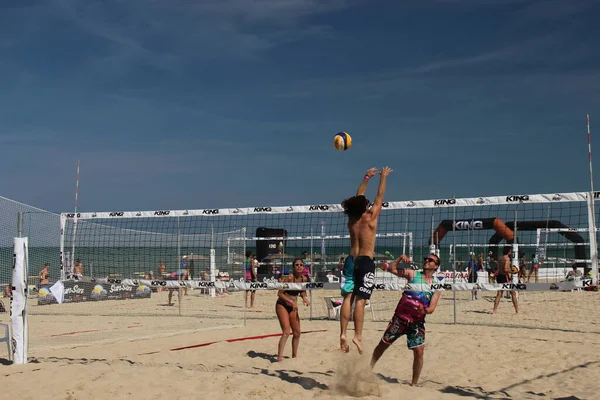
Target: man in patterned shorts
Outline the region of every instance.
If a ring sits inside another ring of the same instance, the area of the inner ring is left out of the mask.
[[[423,363],[425,336],[425,316],[434,312],[440,296],[441,291],[432,291],[423,289],[419,291],[405,290],[398,304],[394,314],[381,340],[372,355],[371,365],[372,369],[379,359],[395,340],[404,335],[407,335],[407,347],[413,351],[414,359],[411,386],[416,386],[422,369]],[[423,271],[417,271],[409,269],[398,268],[399,263],[411,264],[411,259],[404,254],[391,263],[391,272],[399,277],[407,279],[408,283],[415,284],[420,284],[426,287],[434,283],[434,274],[440,263],[439,257],[433,253],[424,259]]]

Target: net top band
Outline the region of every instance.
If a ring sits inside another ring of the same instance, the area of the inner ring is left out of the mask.
[[[113,218],[159,218],[185,216],[212,217],[234,215],[269,214],[304,213],[330,213],[343,212],[342,204],[317,204],[313,205],[258,207],[212,209],[178,210],[130,211],[95,212],[87,213],[61,213],[62,218],[92,219]],[[401,201],[383,202],[383,211],[395,209],[418,209],[479,206],[483,207],[487,205],[506,205],[544,203],[585,202],[590,194],[586,192],[572,192],[570,193],[538,194],[530,195],[514,195],[483,197],[437,199],[433,200]],[[594,192],[594,199],[600,198],[600,192]]]

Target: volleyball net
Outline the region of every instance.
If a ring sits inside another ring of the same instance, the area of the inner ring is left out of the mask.
[[[160,328],[153,328],[152,335],[165,335],[242,323],[248,320],[275,319],[274,306],[278,289],[306,289],[312,304],[302,312],[305,318],[334,319],[339,316],[341,268],[350,248],[346,217],[339,203],[315,205],[218,209],[92,212],[54,216],[54,228],[45,230],[44,225],[25,231],[30,240],[30,253],[36,253],[34,270],[51,261],[49,283],[36,285],[35,295],[29,297],[29,314],[35,317],[52,317],[52,322],[63,325],[51,341],[35,336],[40,346],[71,345],[77,339],[82,343],[138,337],[146,321],[160,319]],[[435,322],[510,325],[554,329],[562,323],[552,319],[552,308],[573,301],[574,296],[588,296],[578,311],[592,314],[597,297],[591,290],[596,286],[597,248],[592,196],[585,192],[571,193],[385,202],[378,221],[375,255],[375,290],[367,310],[367,320],[389,321],[404,288],[444,291],[438,309],[430,319]],[[434,283],[426,288],[412,287],[389,272],[389,262],[402,254],[408,254],[419,266],[430,251],[438,254],[442,262]],[[510,312],[490,319],[491,302],[498,290],[518,291],[521,307],[539,310],[528,318],[514,317]],[[513,248],[512,264],[524,271],[507,284],[496,284],[491,273],[505,246]],[[303,284],[282,283],[280,277],[289,274],[295,258],[303,259],[310,282]],[[259,264],[257,282],[246,281],[246,252],[254,254]],[[476,282],[468,282],[467,271],[470,262],[481,266]],[[481,301],[471,301],[477,292]]]

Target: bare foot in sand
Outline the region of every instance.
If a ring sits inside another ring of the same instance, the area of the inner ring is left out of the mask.
[[[362,354],[362,341],[355,338],[352,341],[356,346],[358,350],[359,354],[363,355]]]
[[[345,353],[348,353],[350,349],[345,335],[341,335],[340,338],[340,350]]]

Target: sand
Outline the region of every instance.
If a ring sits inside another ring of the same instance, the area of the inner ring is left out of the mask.
[[[600,329],[596,317],[600,301],[599,293],[524,293],[520,296],[523,313],[516,316],[509,301],[503,299],[498,316],[490,314],[492,293],[480,293],[480,300],[470,301],[470,293],[459,293],[457,304],[459,324],[453,324],[452,293],[445,294],[436,313],[428,317],[424,365],[419,387],[410,387],[412,352],[406,348],[406,340],[402,337],[384,355],[372,372],[368,366],[371,354],[391,317],[399,293],[383,293],[374,298],[375,322],[367,311],[364,335],[365,353],[361,357],[353,347],[348,355],[338,351],[339,321],[327,320],[323,297],[326,293],[313,291],[313,320],[307,320],[308,310],[302,310],[302,334],[298,359],[291,359],[291,339],[287,344],[284,362],[274,362],[279,336],[252,338],[282,333],[274,313],[275,292],[258,292],[255,311],[245,313],[250,317],[243,326],[243,292],[213,298],[193,292],[184,297],[183,307],[165,306],[167,293],[158,293],[151,299],[36,307],[30,306],[30,364],[10,366],[6,358],[0,360],[1,399],[88,399],[92,398],[137,399],[228,399],[235,398],[266,399],[302,398],[335,399],[347,398],[384,399],[414,398],[423,399],[469,398],[594,399],[600,389]],[[8,314],[0,314],[0,322],[7,322]],[[0,345],[0,357],[5,357],[6,349]]]

